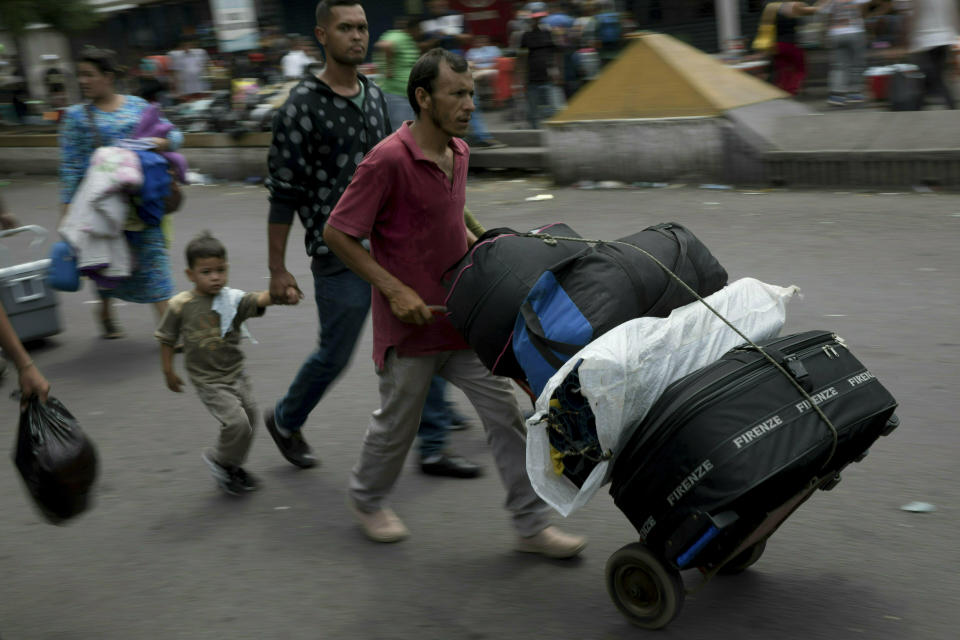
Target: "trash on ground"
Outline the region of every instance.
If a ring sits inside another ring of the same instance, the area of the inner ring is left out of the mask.
[[[264,179],[259,176],[250,176],[252,177],[247,177],[244,181],[245,184],[252,185],[256,185],[262,183]]]
[[[528,197],[524,200],[529,201],[537,201],[550,200],[554,199],[554,195],[550,194],[539,194],[537,195]]]
[[[620,181],[611,181],[601,181],[597,183],[596,187],[600,189],[624,189],[627,185]]]
[[[722,203],[718,202],[705,202],[703,203],[704,205],[713,206],[719,205]]]
[[[596,183],[592,181],[580,181],[575,184],[574,187],[580,189],[590,190],[596,188]]]
[[[186,184],[204,186],[213,184],[215,179],[211,176],[190,171],[186,175]]]
[[[669,183],[663,182],[648,182],[643,181],[631,183],[633,187],[642,188],[667,188],[671,186]]]
[[[918,513],[931,513],[937,510],[936,506],[930,503],[922,502],[912,502],[900,507],[904,511]]]
[[[934,193],[934,190],[928,186],[924,185],[917,185],[913,187],[915,192],[920,193]]]
[[[717,184],[701,184],[700,187],[701,189],[716,190],[732,190],[733,187],[729,185]]]

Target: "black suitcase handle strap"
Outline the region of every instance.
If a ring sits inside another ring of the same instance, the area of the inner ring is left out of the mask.
[[[674,280],[746,342],[764,356],[777,370],[781,372],[810,404],[812,408],[830,429],[832,436],[832,443],[830,454],[821,468],[826,468],[830,463],[836,452],[839,438],[838,430],[812,397],[808,391],[809,385],[809,380],[801,381],[782,364],[784,360],[783,354],[776,352],[780,357],[780,361],[766,349],[755,343],[715,309],[709,303],[667,266],[654,256],[645,250],[635,245],[619,240],[609,241],[581,238],[554,236],[544,233],[539,234],[519,234],[531,237],[537,237],[543,239],[551,238],[557,241],[567,241],[594,244],[600,243],[619,244],[631,247],[646,256],[661,268]]]

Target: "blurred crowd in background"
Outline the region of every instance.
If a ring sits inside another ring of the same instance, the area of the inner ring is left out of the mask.
[[[437,45],[466,55],[474,71],[480,109],[509,109],[508,118],[536,127],[543,118],[548,117],[619,52],[626,34],[638,27],[628,13],[619,11],[614,0],[587,0],[517,3],[504,33],[499,37],[471,33],[470,22],[445,0],[427,0],[422,13],[396,15],[393,29],[374,35],[372,57],[361,70],[376,81],[384,82],[392,60],[383,44],[392,40],[405,46],[408,37],[418,54]],[[273,110],[283,103],[290,88],[303,73],[323,68],[323,55],[307,23],[302,33],[284,33],[279,26],[260,25],[258,47],[246,51],[221,52],[212,33],[187,33],[175,48],[162,51],[134,48],[126,54],[117,52],[124,75],[118,79],[118,90],[159,102],[185,132],[269,130]],[[80,98],[71,64],[54,53],[43,55],[43,91],[29,92],[20,60],[0,52],[0,85],[3,122],[38,125],[57,122],[60,111]],[[537,97],[529,100],[528,87],[532,80]]]
[[[742,0],[741,36],[724,41],[716,35],[718,19],[714,0],[671,4],[654,1],[577,0],[538,2],[449,2],[445,0],[415,2],[420,11],[381,12],[379,29],[371,21],[371,54],[362,71],[390,90],[394,50],[401,52],[397,60],[437,45],[465,55],[474,69],[479,113],[470,141],[479,147],[500,145],[485,128],[483,112],[500,110],[499,120],[518,128],[538,128],[619,53],[631,31],[660,28],[661,24],[684,6],[684,26],[673,34],[698,46],[713,42],[719,58],[802,98],[819,70],[810,52],[822,49],[822,83],[830,87],[825,103],[832,108],[888,99],[893,81],[902,80],[897,94],[914,96],[902,108],[922,108],[917,93],[940,94],[946,107],[954,106],[951,87],[960,73],[956,0],[819,0],[808,2]],[[323,66],[323,54],[312,32],[309,13],[298,33],[290,32],[263,15],[256,16],[253,48],[225,52],[214,25],[203,22],[184,31],[175,46],[152,50],[127,43],[115,48],[125,73],[119,80],[118,91],[139,95],[165,106],[168,116],[186,132],[215,131],[233,133],[269,130],[272,115],[301,74]],[[61,53],[41,53],[25,72],[23,57],[4,50],[0,42],[0,121],[5,124],[52,125],[65,107],[80,100],[73,62]],[[499,14],[496,32],[474,33],[476,15],[457,9],[466,5],[509,12],[510,20]],[[759,46],[757,35],[767,27],[776,35],[771,45]],[[112,49],[108,42],[84,43]]]

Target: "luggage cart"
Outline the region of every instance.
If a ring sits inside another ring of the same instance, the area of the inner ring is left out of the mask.
[[[0,242],[0,301],[15,331],[22,342],[36,340],[57,334],[62,330],[58,312],[58,299],[55,291],[47,285],[47,274],[50,261],[47,257],[15,265],[10,265],[9,250]],[[30,225],[0,232],[0,239],[28,232],[34,236],[28,247],[32,249],[44,244],[48,236],[47,230],[40,226]]]
[[[745,571],[762,557],[768,539],[787,518],[818,490],[829,491],[839,483],[842,467],[826,470],[809,481],[804,488],[772,510],[753,513],[727,511],[707,516],[710,521],[707,531],[672,560],[667,560],[669,549],[648,547],[643,541],[627,544],[611,555],[605,566],[605,580],[608,593],[616,606],[634,625],[648,629],[664,628],[678,615],[686,594],[698,591],[716,575],[734,575]],[[690,590],[685,587],[679,571],[696,568],[704,575],[701,583]],[[889,419],[881,436],[887,436],[900,425],[899,418],[894,414]],[[859,462],[868,455],[865,450],[852,462]]]

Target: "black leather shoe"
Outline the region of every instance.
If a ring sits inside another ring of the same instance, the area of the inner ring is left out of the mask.
[[[461,456],[448,454],[441,454],[439,457],[430,459],[427,461],[421,461],[421,471],[425,474],[430,475],[460,478],[474,478],[482,475],[482,468],[478,465],[467,460]]]
[[[285,436],[280,433],[277,427],[273,410],[265,410],[264,415],[264,423],[268,431],[284,458],[292,464],[301,468],[310,468],[315,466],[318,462],[299,430],[292,432],[289,436]]]

